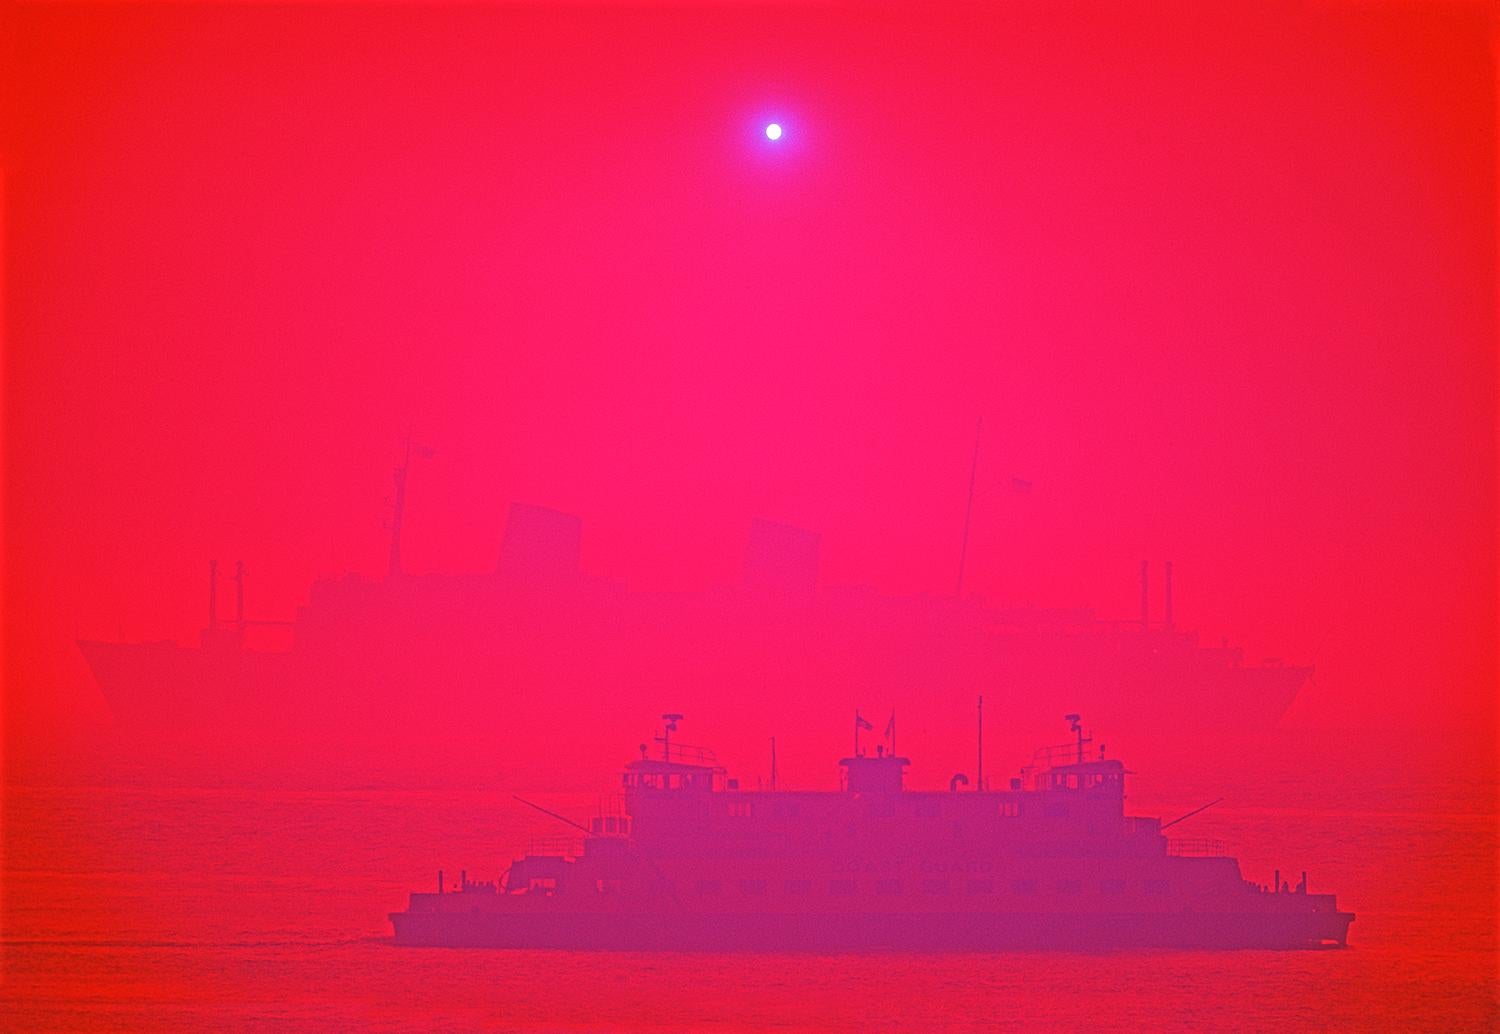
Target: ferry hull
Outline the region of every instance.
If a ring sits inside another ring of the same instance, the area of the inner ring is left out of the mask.
[[[406,946],[574,950],[842,952],[867,951],[1114,950],[1140,948],[1179,949],[1303,949],[1345,945],[1353,914],[1340,912],[1119,914],[1019,913],[775,913],[761,914],[573,913],[477,911],[409,912],[392,913],[396,944]]]

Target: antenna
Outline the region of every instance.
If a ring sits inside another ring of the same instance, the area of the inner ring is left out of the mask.
[[[972,514],[982,425],[982,416],[977,420],[975,444],[971,464],[971,472],[963,533],[955,594],[955,598],[961,598],[965,571],[966,558]]]
[[[777,789],[777,762],[776,737],[772,736],[770,741],[771,751],[770,787],[773,792]]]
[[[1078,714],[1070,714],[1065,716],[1065,720],[1070,723],[1070,728],[1077,736],[1077,764],[1083,764],[1084,760],[1084,737],[1081,725],[1081,716]]]
[[[670,713],[661,715],[665,724],[662,739],[663,747],[663,758],[664,762],[670,762],[670,733],[676,731],[678,722],[685,719],[681,713]]]
[[[976,791],[982,791],[984,787],[983,766],[983,695],[978,696],[977,715],[978,726],[977,757],[977,773],[975,787]]]

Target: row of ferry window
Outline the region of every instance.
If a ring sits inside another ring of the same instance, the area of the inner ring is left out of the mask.
[[[997,881],[989,879],[970,879],[959,887],[944,879],[924,879],[915,888],[925,895],[940,896],[962,891],[969,895],[989,895],[997,892]],[[880,896],[898,896],[905,893],[903,881],[899,879],[880,879],[866,885],[866,889]],[[834,879],[827,882],[829,896],[856,896],[860,890],[859,882],[852,879]],[[1040,881],[1027,879],[1012,880],[1008,887],[1012,894],[1023,896],[1038,895],[1042,889]],[[785,894],[795,896],[813,894],[814,881],[802,879],[784,881],[782,889]],[[768,881],[756,879],[738,880],[738,889],[743,895],[758,896],[767,894]],[[1104,895],[1124,895],[1127,891],[1127,881],[1120,879],[1104,879],[1097,884],[1097,893]],[[1085,886],[1083,880],[1061,880],[1051,884],[1049,889],[1058,894],[1084,894]],[[1142,881],[1139,889],[1148,895],[1166,895],[1170,893],[1169,881],[1149,879]],[[723,882],[715,880],[703,880],[696,883],[696,893],[706,896],[721,895],[724,889]]]
[[[642,773],[626,772],[622,778],[623,785],[628,788],[638,787],[657,790],[700,789],[712,789],[712,772],[704,772]]]
[[[756,804],[747,800],[731,800],[726,805],[726,814],[730,817],[747,818],[757,814]],[[938,817],[940,813],[940,802],[932,798],[916,798],[912,813],[917,817]],[[796,817],[800,813],[796,804],[778,802],[770,806],[771,815],[778,817]],[[1020,813],[1020,803],[1017,799],[999,801],[996,813],[1002,817],[1018,817]],[[1050,804],[1045,813],[1050,817],[1060,817],[1068,814],[1064,805]],[[880,802],[887,806],[879,813],[888,816],[895,814],[894,802]]]

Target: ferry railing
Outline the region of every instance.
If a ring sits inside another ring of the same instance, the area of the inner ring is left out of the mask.
[[[1034,753],[1031,763],[1026,768],[1030,771],[1040,772],[1059,767],[1078,764],[1080,749],[1077,740],[1068,743],[1038,748]],[[1085,738],[1084,744],[1085,748],[1092,742],[1091,738]],[[1087,750],[1083,752],[1083,761],[1089,761]]]
[[[1168,840],[1167,853],[1172,856],[1189,857],[1223,857],[1226,853],[1224,841],[1201,838],[1179,838]]]
[[[670,762],[675,763],[713,767],[718,764],[716,754],[709,748],[679,742],[674,740],[670,746],[670,755],[665,759]]]

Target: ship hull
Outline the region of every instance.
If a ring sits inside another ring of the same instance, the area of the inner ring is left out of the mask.
[[[1281,912],[1193,912],[1142,914],[1056,913],[688,913],[531,913],[477,909],[472,911],[412,911],[391,914],[397,946],[533,949],[681,951],[927,951],[1193,949],[1303,949],[1345,945],[1352,914],[1329,911]]]
[[[566,694],[585,713],[598,715],[601,732],[624,718],[614,706],[639,691],[692,686],[700,706],[719,711],[764,690],[765,658],[738,659],[727,643],[716,662],[700,664],[664,649],[621,658],[579,656],[517,656],[513,650],[468,648],[373,652],[210,650],[167,643],[132,644],[83,641],[80,648],[120,728],[135,734],[174,735],[227,746],[244,737],[260,742],[380,739],[397,727],[406,741],[450,741],[454,735],[453,712],[466,714],[465,727],[475,738],[550,728],[555,716],[538,702]],[[1001,654],[980,665],[930,663],[913,672],[901,667],[836,675],[836,664],[784,661],[779,676],[788,695],[810,695],[839,678],[857,681],[873,696],[899,697],[911,685],[924,685],[938,698],[964,699],[975,686],[1026,686],[1027,693],[1007,699],[1007,722],[1014,729],[1040,725],[1069,710],[1086,712],[1102,725],[1138,743],[1212,731],[1245,733],[1274,728],[1311,672],[1306,668],[1221,667],[1156,674],[1148,667],[1068,664],[1069,657],[1025,658]]]

